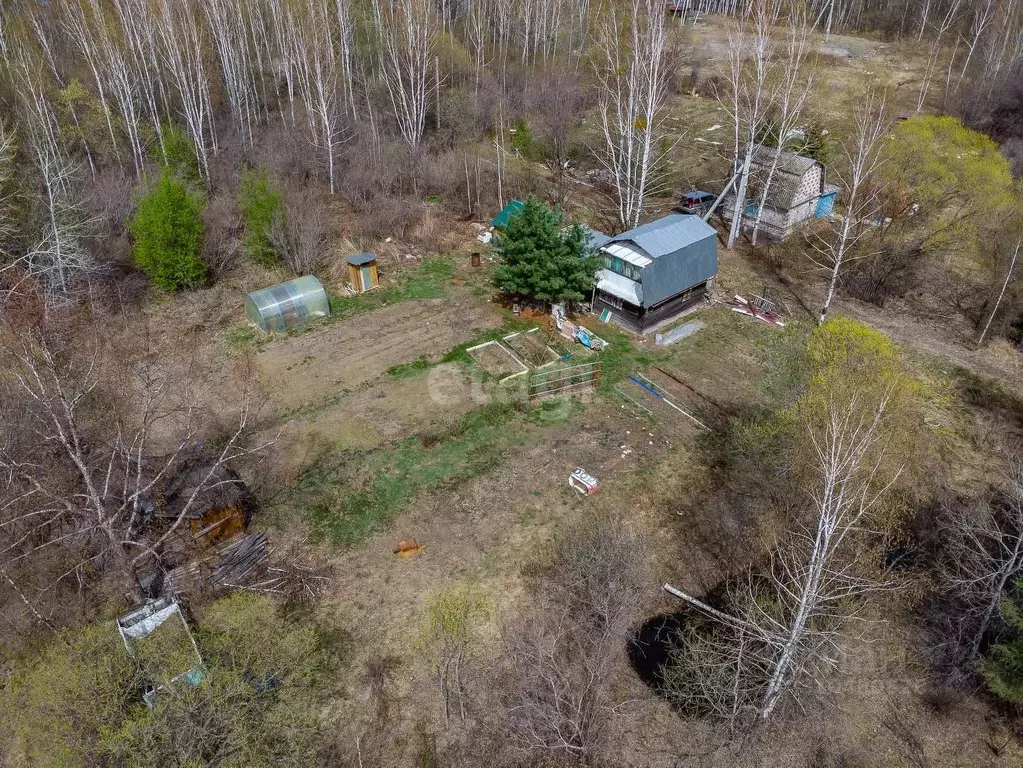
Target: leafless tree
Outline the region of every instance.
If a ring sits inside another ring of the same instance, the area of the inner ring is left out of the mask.
[[[324,0],[306,0],[300,16],[292,14],[291,38],[298,65],[297,88],[304,103],[311,137],[314,144],[325,153],[328,181],[331,194],[336,190],[337,152],[346,137],[342,119],[342,91],[343,69],[337,57],[332,32],[332,18]]]
[[[251,146],[253,142],[252,128],[259,115],[258,99],[259,91],[252,47],[252,37],[249,32],[249,4],[233,0],[210,0],[201,4],[220,67],[221,78],[234,124]]]
[[[373,7],[379,34],[380,69],[388,90],[394,115],[403,139],[414,151],[420,144],[423,136],[431,86],[434,41],[436,34],[434,12],[428,0],[374,0]]]
[[[537,83],[531,94],[531,109],[538,117],[538,132],[547,145],[547,164],[554,177],[558,202],[563,204],[565,199],[565,180],[566,168],[569,158],[569,140],[573,129],[579,121],[588,105],[588,96],[580,79],[573,70],[565,68],[555,68],[553,64],[546,72],[536,77]]]
[[[95,0],[65,4],[65,25],[68,37],[76,43],[92,73],[106,121],[112,145],[119,161],[118,138],[115,132],[111,109],[108,101],[106,84],[110,78],[123,73],[117,68],[117,53],[110,35],[110,30],[101,6]],[[136,165],[136,172],[140,170],[136,136],[129,133]],[[137,131],[138,121],[128,122],[134,116],[131,107],[125,116],[125,125],[131,130]],[[125,96],[131,97],[131,92],[119,94],[119,101]]]
[[[13,203],[15,195],[15,191],[12,186],[15,173],[15,158],[17,151],[17,133],[10,127],[0,120],[0,256],[4,252],[8,241],[16,235],[16,230],[13,217]]]
[[[631,0],[629,17],[623,18],[615,6],[611,6],[600,22],[596,37],[595,67],[598,80],[598,119],[604,142],[595,155],[611,176],[619,223],[626,229],[637,225],[663,158],[663,150],[660,146],[662,110],[667,97],[670,68],[667,61],[668,37],[664,10],[653,0]]]
[[[1006,270],[1005,278],[1002,284],[1001,288],[986,322],[978,338],[978,345],[982,345],[993,321],[998,312],[1000,306],[1015,270],[1021,247],[1023,247],[1023,238],[1017,242],[1008,266]]]
[[[976,83],[987,83],[986,98],[990,99],[1002,73],[1015,71],[1023,59],[1023,10],[1018,3],[1002,2],[1000,8],[1000,14],[990,27],[984,43],[982,65]]]
[[[239,261],[241,245],[239,236],[242,224],[234,196],[221,193],[210,196],[203,210],[203,219],[205,227],[202,245],[202,259],[208,265],[210,274],[217,280],[231,271]]]
[[[108,421],[97,414],[97,404],[111,394],[100,385],[105,362],[95,355],[85,361],[54,349],[42,336],[31,340],[22,335],[22,342],[11,342],[2,350],[10,377],[4,384],[5,396],[21,402],[23,417],[18,435],[13,425],[6,424],[0,448],[0,515],[0,532],[3,536],[0,562],[8,575],[24,563],[58,550],[75,556],[72,567],[54,579],[80,578],[89,570],[101,570],[132,600],[141,595],[133,573],[137,563],[160,552],[164,544],[182,528],[191,509],[210,491],[234,479],[225,479],[223,467],[266,446],[245,447],[245,438],[250,416],[249,396],[243,395],[237,427],[208,456],[175,517],[161,534],[146,538],[141,535],[157,493],[194,450],[205,422],[192,398],[180,396],[166,374],[149,362],[141,361],[131,366],[132,374],[125,384],[123,409],[115,409]],[[154,447],[170,431],[178,433],[168,454]]]
[[[354,65],[355,23],[350,4],[350,0],[335,0],[335,8],[338,33],[337,44],[338,49],[337,54],[340,62],[342,85],[346,102],[353,119],[358,118],[358,112],[354,87]]]
[[[287,189],[283,206],[278,209],[268,234],[271,245],[283,263],[299,275],[309,274],[325,254],[328,232],[326,212],[322,203],[311,189]]]
[[[797,699],[804,686],[821,681],[834,666],[840,649],[841,629],[858,597],[879,587],[856,569],[856,541],[874,509],[898,476],[885,477],[881,469],[885,451],[884,424],[896,390],[887,386],[873,402],[859,394],[828,391],[817,405],[824,411],[806,422],[813,457],[814,477],[809,496],[813,511],[809,525],[794,529],[773,552],[771,565],[762,578],[752,578],[733,590],[732,611],[722,611],[681,590],[665,584],[665,589],[697,610],[721,632],[718,641],[711,645],[715,678],[714,695],[720,709],[734,712],[736,717],[754,712],[760,720],[769,718],[786,698]],[[699,664],[707,653],[694,660]]]
[[[953,618],[957,628],[963,634],[956,640],[959,647],[958,669],[971,671],[985,635],[998,615],[1005,590],[1015,578],[1023,574],[1023,463],[1016,457],[1011,463],[1002,498],[996,507],[986,509],[978,517],[968,509],[949,510],[941,529],[944,551],[941,559],[940,582],[943,590],[963,612]]]
[[[794,10],[790,17],[786,33],[785,50],[770,98],[774,108],[774,117],[778,140],[778,150],[773,156],[765,177],[761,180],[762,188],[751,234],[751,244],[756,245],[763,213],[780,159],[790,132],[797,126],[814,82],[815,73],[809,68],[807,60],[812,48],[811,38],[813,30],[805,11]]]
[[[726,246],[731,250],[742,228],[750,172],[760,137],[766,121],[770,104],[768,81],[772,56],[771,27],[768,7],[758,3],[749,20],[743,20],[729,31],[728,46],[728,93],[718,99],[732,120],[737,182],[732,220]]]
[[[488,63],[486,50],[491,22],[487,12],[489,8],[488,4],[483,2],[470,2],[464,26],[464,33],[474,68],[474,87],[477,95],[482,82],[484,70]]]
[[[871,183],[885,159],[881,150],[883,141],[891,128],[885,96],[868,93],[864,100],[854,109],[855,132],[849,144],[843,147],[849,166],[844,176],[839,176],[844,192],[845,212],[835,229],[823,237],[814,233],[814,263],[830,272],[828,284],[818,323],[824,323],[836,291],[842,268],[849,255],[872,225],[878,206],[878,188]]]
[[[951,0],[947,9],[940,23],[936,26],[924,70],[917,105],[917,113],[923,109],[942,48],[942,42],[946,34],[957,22],[962,0]]]
[[[125,62],[128,68],[127,75],[141,100],[148,121],[155,131],[162,152],[165,152],[163,121],[170,116],[168,88],[164,80],[157,40],[157,22],[155,9],[152,4],[135,0],[111,0],[121,28]]]
[[[957,84],[957,89],[965,76],[978,45],[987,32],[989,27],[995,20],[995,0],[977,0],[974,9],[969,36],[967,40],[967,51]]]
[[[180,112],[193,143],[201,174],[205,179],[209,179],[209,155],[217,153],[217,139],[214,127],[211,97],[211,86],[205,58],[205,34],[193,3],[159,0],[156,13],[150,18],[155,24],[160,46],[161,59],[175,92]]]
[[[28,149],[39,175],[40,186],[37,201],[39,223],[30,247],[17,259],[2,267],[0,271],[20,270],[24,277],[39,281],[43,286],[48,306],[63,302],[80,281],[96,269],[94,260],[82,241],[86,220],[78,187],[80,164],[71,158],[62,140],[56,118],[46,96],[40,72],[29,53],[22,48],[21,56],[12,67],[19,104],[20,127],[28,140]],[[6,290],[18,291],[20,282],[16,282]]]

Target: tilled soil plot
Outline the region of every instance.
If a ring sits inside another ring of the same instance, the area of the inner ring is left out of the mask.
[[[501,320],[496,312],[465,300],[441,299],[406,302],[338,322],[322,329],[273,342],[259,352],[256,361],[262,382],[272,391],[277,409],[288,409],[315,402],[366,383],[387,372],[390,367],[425,357],[434,359],[457,345],[470,340],[483,329],[498,326]]]

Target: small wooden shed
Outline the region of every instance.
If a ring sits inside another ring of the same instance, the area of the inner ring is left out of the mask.
[[[358,294],[379,286],[379,281],[376,256],[371,253],[360,253],[347,258],[348,281]]]

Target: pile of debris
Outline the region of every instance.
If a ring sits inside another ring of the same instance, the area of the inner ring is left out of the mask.
[[[251,493],[238,475],[222,465],[213,466],[197,460],[188,463],[143,501],[143,540],[150,543],[150,556],[141,560],[136,567],[136,577],[144,593],[152,598],[168,595],[208,594],[243,586],[264,576],[269,564],[270,551],[265,534],[247,532],[254,505]]]
[[[752,317],[766,323],[785,328],[786,323],[781,319],[783,315],[791,314],[782,302],[755,295],[748,299],[736,294],[728,303],[732,311]]]

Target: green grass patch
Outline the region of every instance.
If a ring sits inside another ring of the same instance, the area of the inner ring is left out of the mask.
[[[650,351],[637,348],[627,333],[608,324],[600,327],[595,333],[609,344],[596,358],[602,362],[600,373],[599,391],[605,394],[610,393],[617,382],[635,372],[638,368],[651,365],[666,357],[666,353],[660,350]]]
[[[350,546],[358,543],[384,527],[412,501],[417,491],[457,485],[490,469],[514,448],[529,440],[529,425],[510,405],[491,404],[474,411],[454,427],[440,433],[429,433],[404,440],[394,446],[367,454],[337,453],[325,456],[311,469],[301,475],[293,487],[293,503],[304,512],[315,533],[338,546]]]
[[[499,339],[508,334],[533,328],[537,325],[529,321],[510,318],[499,327],[486,330],[471,340],[453,347],[438,359],[432,361],[424,356],[412,361],[395,365],[388,369],[388,373],[392,378],[399,379],[408,378],[421,374],[438,365],[456,362],[468,364],[472,361],[466,350],[483,343]]]
[[[248,349],[253,349],[257,347],[265,336],[252,325],[248,323],[244,323],[229,327],[226,332],[226,339],[229,351],[232,353],[241,353]]]
[[[433,365],[425,356],[407,363],[403,363],[392,366],[388,369],[388,373],[392,378],[399,379],[409,378],[417,375],[431,368]]]
[[[489,341],[494,341],[512,333],[529,330],[539,325],[535,322],[514,317],[510,317],[499,327],[486,330],[470,341],[455,346],[444,355],[441,362],[472,362],[466,350]]]
[[[439,256],[424,259],[417,268],[404,274],[397,284],[383,286],[361,294],[353,295],[330,296],[331,316],[323,322],[333,322],[374,310],[384,305],[395,304],[404,301],[442,298],[446,295],[450,281],[454,275],[454,265],[448,256]]]

